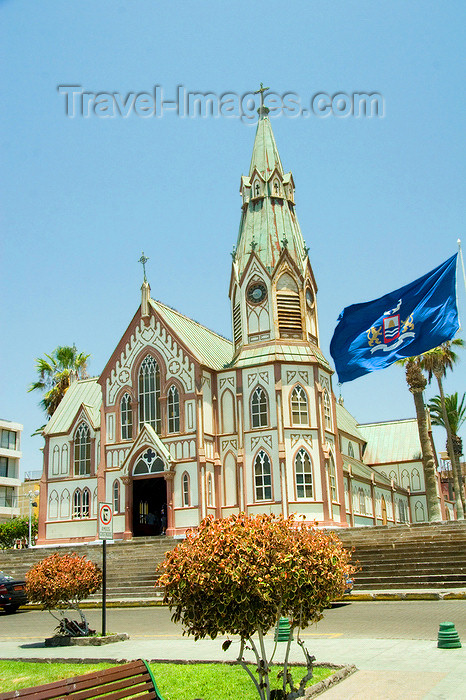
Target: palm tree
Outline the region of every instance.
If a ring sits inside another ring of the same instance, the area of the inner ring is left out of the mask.
[[[428,425],[427,414],[424,401],[423,393],[427,384],[427,380],[422,371],[419,357],[411,357],[398,362],[406,367],[406,379],[410,391],[413,395],[415,405],[425,481],[427,506],[429,521],[440,521],[442,518],[439,503],[435,460],[432,445],[429,434]]]
[[[51,354],[47,354],[43,357],[36,358],[36,369],[40,378],[29,386],[28,392],[36,390],[45,392],[39,404],[45,411],[49,419],[54,413],[74,378],[82,379],[87,377],[87,360],[91,355],[78,352],[74,344],[73,346],[58,346]],[[43,426],[34,434],[42,433]]]
[[[447,416],[447,420],[450,428],[455,458],[459,462],[460,458],[463,453],[462,440],[458,434],[461,427],[466,420],[466,395],[464,392],[460,401],[456,392],[450,395],[445,395],[445,407]],[[429,407],[432,424],[446,428],[440,396],[436,396],[429,401]],[[452,474],[454,467],[452,463]],[[447,443],[447,451],[448,449],[448,441]]]
[[[453,444],[452,433],[448,419],[443,388],[442,379],[446,374],[448,369],[452,369],[458,360],[458,356],[453,349],[455,347],[464,347],[464,341],[461,339],[447,341],[436,348],[432,349],[420,356],[420,365],[428,374],[429,383],[434,375],[437,380],[440,397],[440,401],[443,423],[447,433],[447,449],[451,460],[455,494],[455,499],[458,519],[463,520],[466,508],[462,486],[462,479],[459,461],[456,456]]]

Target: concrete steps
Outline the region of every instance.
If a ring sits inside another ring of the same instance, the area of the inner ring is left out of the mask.
[[[439,588],[443,587],[458,588],[466,588],[466,522],[452,522],[425,524],[412,526],[404,525],[390,527],[354,528],[336,531],[345,546],[354,549],[353,560],[360,568],[355,578],[355,590],[386,589]]]
[[[336,531],[346,547],[354,548],[353,561],[358,563],[360,570],[355,577],[355,592],[369,590],[466,588],[466,523],[459,522],[405,526],[341,529]],[[107,544],[107,598],[138,600],[161,598],[163,592],[156,587],[156,568],[166,555],[179,541],[173,538],[155,537]],[[100,566],[102,565],[102,547],[99,543],[61,547],[40,547],[29,550],[7,550],[0,553],[0,570],[22,579],[34,563],[55,552],[76,552],[89,558]],[[101,598],[99,593],[94,595],[92,599]]]

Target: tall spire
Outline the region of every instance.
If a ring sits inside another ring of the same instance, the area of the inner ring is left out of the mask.
[[[239,275],[243,271],[249,259],[251,251],[254,250],[268,271],[272,272],[280,256],[282,250],[285,246],[301,270],[303,268],[307,253],[295,212],[294,197],[294,184],[291,172],[285,174],[266,109],[261,100],[261,104],[248,177],[242,176],[240,191],[243,199],[243,210],[237,242],[235,259]]]

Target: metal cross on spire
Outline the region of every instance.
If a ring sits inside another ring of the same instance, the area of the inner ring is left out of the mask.
[[[143,250],[142,253],[141,258],[137,261],[143,265],[144,278],[144,282],[147,282],[146,274],[146,270],[145,265],[149,258],[145,256]]]
[[[254,94],[260,94],[260,98],[261,102],[258,112],[259,116],[266,115],[269,111],[269,110],[264,104],[264,93],[270,89],[269,87],[264,87],[262,81],[260,84],[260,89],[254,92]]]

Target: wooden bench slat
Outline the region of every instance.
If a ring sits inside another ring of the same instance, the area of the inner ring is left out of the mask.
[[[134,698],[134,700],[163,700],[160,695],[153,676],[147,664],[142,659],[124,664],[82,675],[53,682],[45,685],[26,688],[6,693],[0,695],[0,700],[11,700],[16,697],[25,700],[57,700],[65,698],[72,700],[89,700],[103,696],[107,700],[122,700],[126,698]]]

